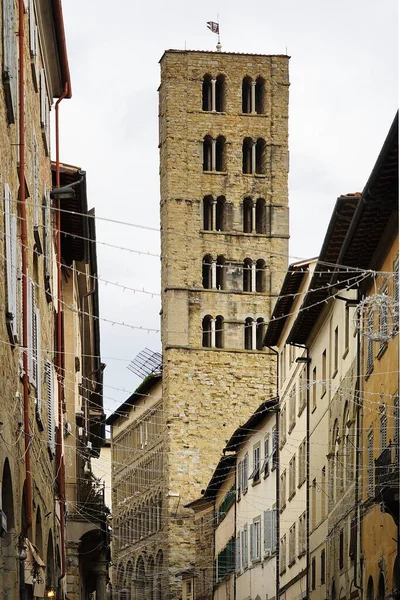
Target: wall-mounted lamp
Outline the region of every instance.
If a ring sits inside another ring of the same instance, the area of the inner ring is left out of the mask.
[[[76,194],[74,188],[71,186],[63,186],[65,187],[55,188],[50,192],[50,197],[54,200],[65,200],[75,198]]]

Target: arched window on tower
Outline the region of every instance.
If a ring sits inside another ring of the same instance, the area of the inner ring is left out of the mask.
[[[252,266],[253,262],[251,259],[247,258],[244,260],[243,267],[243,291],[248,292],[254,291],[252,289]]]
[[[218,172],[222,172],[226,170],[226,141],[224,136],[218,136],[216,142],[216,159],[215,170]]]
[[[202,266],[202,280],[203,288],[206,289],[211,289],[212,287],[212,264],[213,260],[210,254],[203,257]]]
[[[261,77],[256,78],[255,93],[255,112],[258,114],[265,114],[265,80]]]
[[[246,318],[245,322],[244,333],[244,346],[246,350],[252,350],[253,348],[253,319],[249,317],[250,318]]]
[[[223,256],[219,256],[217,257],[216,268],[216,285],[217,289],[222,290],[224,290],[226,286],[226,267],[225,260]]]
[[[253,142],[251,138],[245,138],[243,142],[242,149],[242,170],[244,174],[253,174],[252,156],[252,152]]]
[[[219,315],[216,317],[215,328],[215,347],[218,348],[223,348],[224,346],[224,320],[223,316]]]
[[[203,146],[203,171],[211,171],[213,170],[212,159],[213,161],[212,153],[213,155],[212,148],[213,142],[212,137],[208,135],[204,137]]]
[[[203,319],[202,324],[202,346],[208,348],[212,347],[212,318],[210,315],[206,315]]]
[[[256,174],[265,174],[266,170],[266,144],[264,139],[258,138],[256,144],[256,159],[255,170]]]
[[[225,112],[225,98],[226,94],[225,92],[226,84],[225,77],[222,73],[216,77],[215,92],[216,96],[215,100],[216,112]]]
[[[243,204],[243,229],[244,233],[252,233],[252,218],[253,202],[252,198],[248,197],[244,199]]]
[[[263,198],[258,198],[256,202],[256,232],[260,234],[267,234],[267,218],[266,203]]]
[[[216,209],[216,230],[219,231],[225,231],[225,197],[221,196],[217,198]]]
[[[207,231],[211,231],[214,229],[213,218],[213,200],[212,196],[206,196],[203,200],[203,229]]]
[[[256,291],[259,292],[265,292],[266,290],[266,265],[264,260],[260,259],[256,261]]]
[[[265,333],[265,323],[263,318],[258,318],[256,324],[256,344],[257,350],[262,350],[263,348],[263,344]]]
[[[207,74],[203,77],[202,92],[202,111],[212,111],[212,79],[211,75]]]
[[[252,96],[251,87],[252,81],[250,77],[244,77],[242,84],[242,113],[252,113]]]

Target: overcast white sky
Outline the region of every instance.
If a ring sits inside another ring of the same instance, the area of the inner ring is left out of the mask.
[[[290,55],[290,138],[291,168],[289,184],[291,219],[290,260],[318,255],[336,197],[340,194],[362,190],[380,150],[398,106],[397,58],[398,17],[396,0],[256,0],[249,4],[236,0],[190,2],[181,0],[142,2],[126,0],[64,0],[63,7],[72,83],[73,97],[60,105],[61,141],[61,160],[79,166],[87,171],[89,207],[95,206],[98,216],[159,228],[159,209],[157,88],[159,84],[159,58],[168,48],[214,50],[217,39],[206,27],[206,21],[220,18],[221,42],[225,51]],[[159,293],[160,283],[159,259],[108,247],[104,243],[152,253],[159,253],[159,233],[97,220],[99,277],[131,287]],[[106,363],[104,395],[107,412],[115,410],[128,394],[112,387],[133,391],[140,380],[127,370],[127,365],[144,346],[159,351],[159,335],[102,322],[102,356]],[[102,318],[159,329],[159,298],[99,283]]]

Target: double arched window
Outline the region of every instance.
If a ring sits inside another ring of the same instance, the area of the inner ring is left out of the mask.
[[[215,79],[210,74],[206,74],[203,79],[202,90],[202,110],[209,112],[224,112],[225,108],[226,84],[225,76],[223,74],[219,74]]]
[[[265,323],[263,318],[259,318],[255,320],[249,316],[245,321],[244,330],[244,348],[247,350],[255,350],[253,349],[262,350],[263,348],[263,343],[265,332]]]
[[[206,196],[203,200],[203,229],[207,231],[226,231],[227,227],[226,210],[226,200],[224,196],[219,196],[216,200],[211,196]]]
[[[203,318],[202,325],[202,346],[208,348],[224,348],[224,320],[223,316],[219,315],[214,319],[211,315],[207,315]]]
[[[226,141],[225,137],[220,135],[215,139],[209,135],[205,135],[203,142],[203,171],[208,172],[222,172],[226,170]]]
[[[256,141],[249,137],[243,139],[242,150],[242,173],[251,175],[258,174],[265,174],[267,169],[266,160],[266,141],[262,138],[258,138]]]
[[[221,254],[215,261],[211,255],[204,255],[202,263],[202,283],[204,289],[215,289],[222,290],[226,289],[226,263],[225,259]]]
[[[258,77],[255,81],[250,77],[244,77],[242,84],[242,112],[246,114],[261,114],[265,113],[265,81],[262,77]]]
[[[270,224],[270,206],[267,206],[265,200],[262,198],[258,198],[255,202],[250,196],[243,199],[243,232],[248,233],[269,234],[271,229]]]
[[[266,291],[267,287],[266,276],[266,265],[265,261],[261,259],[254,261],[247,257],[243,262],[243,291],[248,292],[258,292],[262,293]]]

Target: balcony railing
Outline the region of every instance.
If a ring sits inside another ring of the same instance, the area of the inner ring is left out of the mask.
[[[400,453],[398,445],[392,444],[384,449],[375,461],[375,502],[381,503],[382,510],[391,514],[397,524],[398,521],[399,505],[399,459]]]

